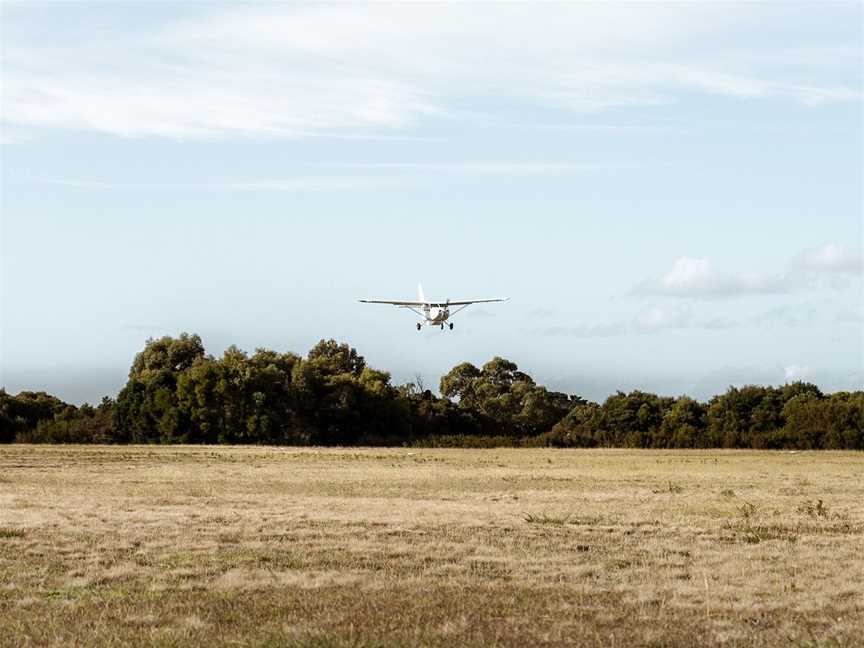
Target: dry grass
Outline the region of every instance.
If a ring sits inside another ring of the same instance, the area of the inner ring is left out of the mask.
[[[393,645],[864,646],[864,455],[851,453],[664,452],[624,451],[192,448],[188,447],[48,447],[0,446],[0,641],[0,645],[102,645],[389,646]]]

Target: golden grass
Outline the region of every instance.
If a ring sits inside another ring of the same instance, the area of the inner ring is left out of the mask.
[[[864,646],[864,454],[828,452],[770,453],[731,451],[302,449],[179,447],[0,446],[0,646],[138,645],[349,646],[431,645],[738,646]]]

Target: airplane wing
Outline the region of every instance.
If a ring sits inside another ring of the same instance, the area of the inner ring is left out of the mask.
[[[488,298],[486,299],[462,300],[448,300],[447,302],[435,303],[430,304],[433,306],[465,306],[473,304],[482,303],[501,302],[506,301],[510,298]]]
[[[427,302],[402,300],[390,300],[368,299],[360,299],[359,302],[363,303],[382,304],[386,304],[399,306],[414,307],[426,305]]]
[[[363,299],[357,300],[362,303],[385,304],[400,306],[413,307],[428,305],[434,307],[459,306],[465,306],[473,304],[482,303],[501,302],[506,301],[510,298],[489,298],[485,299],[463,300],[450,300],[443,302],[429,302],[419,301],[397,300]]]

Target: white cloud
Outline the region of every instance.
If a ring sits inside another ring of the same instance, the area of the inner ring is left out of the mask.
[[[864,258],[860,250],[855,250],[845,245],[834,243],[829,243],[824,245],[807,249],[801,252],[794,260],[794,265],[804,270],[819,273],[860,273],[864,268]]]
[[[710,263],[707,258],[697,258],[683,257],[676,260],[671,271],[662,278],[662,284],[669,288],[686,287],[701,284],[714,280]]]
[[[794,364],[784,367],[784,377],[786,381],[799,381],[804,380],[812,374],[810,367],[797,365]]]
[[[164,21],[158,28],[133,25],[115,33],[99,31],[110,8],[84,6],[75,25],[55,39],[24,9],[5,15],[2,103],[5,122],[33,127],[91,130],[123,136],[160,136],[184,138],[245,135],[293,137],[342,133],[356,138],[408,127],[427,116],[453,117],[456,106],[487,97],[581,111],[620,106],[662,106],[694,93],[742,98],[778,97],[809,104],[860,99],[856,76],[831,75],[829,84],[812,83],[807,57],[788,56],[778,62],[760,52],[735,56],[734,36],[742,23],[782,25],[787,16],[782,8],[670,4],[623,5],[586,3],[549,6],[496,5],[480,9],[470,4],[293,4],[240,7],[188,19],[171,19],[170,10],[160,6],[156,14]],[[837,69],[854,68],[858,56],[842,52],[832,59]],[[733,36],[720,51],[703,45],[703,39]],[[91,11],[98,13],[100,21],[88,20]]]
[[[753,273],[730,274],[720,272],[714,269],[708,258],[682,257],[675,261],[671,270],[658,279],[648,279],[637,285],[633,292],[639,294],[648,294],[692,298],[707,298],[728,297],[752,294],[776,294],[788,292],[795,284],[788,276]]]
[[[849,284],[849,277],[836,276],[832,279],[829,275],[859,274],[864,266],[861,253],[841,244],[828,244],[818,247],[806,249],[794,256],[785,271],[776,273],[724,272],[715,269],[709,258],[683,256],[674,261],[671,269],[662,276],[643,280],[636,285],[631,294],[703,299],[740,297],[750,295],[783,294],[824,287],[835,289],[845,289]]]

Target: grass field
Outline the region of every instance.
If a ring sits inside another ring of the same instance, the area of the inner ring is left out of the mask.
[[[387,646],[391,645],[864,646],[864,454],[824,452],[770,453],[731,451],[300,449],[193,447],[12,446],[0,447],[0,645],[112,645]]]

